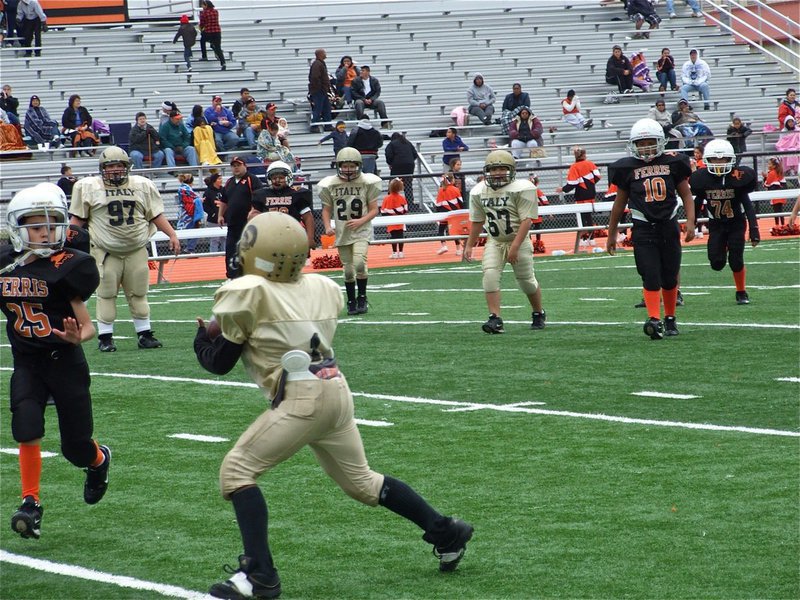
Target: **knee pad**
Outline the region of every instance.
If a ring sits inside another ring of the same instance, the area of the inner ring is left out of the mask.
[[[220,467],[219,477],[220,489],[223,499],[230,500],[231,494],[240,488],[249,485],[256,485],[257,474],[253,472],[245,465],[239,452],[235,448],[228,452],[225,456]]]
[[[526,295],[530,295],[535,293],[539,287],[538,281],[532,273],[529,278],[523,279],[517,279],[519,287]]]
[[[354,266],[356,278],[361,279],[366,278],[368,275],[367,263],[363,258],[359,257],[355,257],[355,261]]]
[[[11,427],[14,440],[20,443],[29,442],[43,437],[45,432],[43,407],[36,401],[32,399],[25,399],[16,406],[12,415],[12,420]]]
[[[116,319],[116,298],[105,298],[98,296],[96,303],[97,308],[96,311],[97,320],[106,323],[113,323]]]
[[[356,271],[355,267],[353,263],[343,263],[343,271],[344,281],[349,283],[350,282],[354,282],[356,278]]]
[[[724,268],[726,263],[724,259],[720,260],[715,260],[710,262],[710,265],[712,269],[716,271],[720,271]]]
[[[62,439],[61,444],[61,449],[65,459],[77,467],[82,468],[89,467],[97,455],[96,445],[91,439],[77,440]]]
[[[743,257],[737,256],[731,254],[729,257],[729,263],[730,267],[733,272],[738,272],[744,269],[744,262]]]
[[[131,314],[134,319],[148,319],[150,316],[149,304],[147,300],[146,296],[130,295],[126,294],[127,300]]]
[[[500,283],[502,270],[494,267],[484,269],[482,282],[484,293],[491,293],[500,291]]]
[[[343,491],[349,496],[360,503],[373,507],[379,504],[380,493],[384,479],[382,475],[370,470],[368,474],[355,480],[349,481],[347,485],[342,487]]]

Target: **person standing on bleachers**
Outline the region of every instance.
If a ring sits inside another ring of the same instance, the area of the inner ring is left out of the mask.
[[[473,85],[467,90],[468,112],[478,118],[486,125],[491,124],[494,111],[495,94],[493,90],[485,81],[481,73],[475,72],[473,78]]]
[[[362,66],[358,77],[353,80],[351,87],[351,93],[354,103],[356,118],[360,120],[364,118],[367,110],[371,109],[377,112],[381,120],[381,128],[390,128],[391,124],[388,120],[385,103],[380,99],[381,89],[379,80],[371,74],[369,66]]]
[[[136,122],[132,127],[129,136],[129,155],[135,170],[141,170],[143,167],[143,163],[145,156],[150,158],[152,168],[158,168],[163,164],[165,156],[161,148],[161,143],[159,135],[155,128],[148,124],[146,115],[143,111],[136,114]]]
[[[177,43],[178,39],[182,38],[184,49],[183,53],[188,72],[192,71],[191,59],[193,55],[192,48],[195,45],[197,36],[197,32],[194,26],[189,21],[189,15],[182,15],[180,18],[180,24],[173,40],[173,44]]]
[[[199,17],[199,27],[201,34],[201,61],[207,61],[206,43],[210,44],[212,49],[220,63],[222,72],[226,70],[226,61],[221,46],[221,28],[219,24],[219,15],[213,4],[210,0],[200,0],[201,11]]]
[[[168,167],[175,167],[176,163],[175,159],[176,155],[184,157],[190,166],[196,166],[198,163],[196,150],[192,145],[192,140],[191,135],[183,124],[183,119],[181,113],[174,109],[170,114],[169,120],[160,127],[158,132]]]
[[[29,49],[24,53],[27,58],[31,56],[31,45],[34,40],[35,42],[34,56],[41,56],[41,52],[42,38],[41,39],[42,28],[46,26],[46,22],[47,18],[38,0],[20,0],[17,9],[16,17],[18,25],[18,32],[23,39],[22,46]]]
[[[321,48],[315,51],[315,58],[310,67],[308,78],[308,92],[312,110],[312,119],[311,132],[317,133],[321,133],[322,129],[314,125],[315,123],[332,121],[332,108],[328,94],[331,88],[330,79],[325,61],[327,54],[325,50]]]
[[[7,29],[6,34],[6,38],[12,38],[16,37],[18,33],[16,16],[19,0],[5,0],[4,4],[5,22]],[[10,45],[13,42],[9,41]]]

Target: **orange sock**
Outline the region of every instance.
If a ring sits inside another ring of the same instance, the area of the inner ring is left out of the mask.
[[[649,318],[660,319],[660,308],[661,300],[659,291],[651,291],[645,289],[643,292],[645,303]]]
[[[99,446],[96,441],[93,440],[96,450],[96,455],[95,459],[90,465],[93,469],[101,465],[105,459],[105,455],[101,452]]]
[[[743,267],[739,272],[733,272],[733,276],[737,293],[738,292],[745,291],[746,287],[745,285],[746,275],[746,267]]]
[[[676,287],[670,290],[662,289],[662,293],[664,305],[664,310],[665,316],[675,316],[676,309],[678,288]]]
[[[25,444],[20,444],[19,449],[19,462],[22,492],[22,497],[29,496],[33,496],[37,502],[39,501],[40,485],[42,468],[41,449],[40,444],[31,445]]]

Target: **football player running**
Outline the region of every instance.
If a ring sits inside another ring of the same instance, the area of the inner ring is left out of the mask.
[[[442,572],[455,570],[473,533],[473,527],[459,519],[442,516],[406,483],[370,469],[355,420],[352,393],[334,358],[333,341],[343,301],[339,286],[329,278],[315,274],[302,274],[308,248],[306,234],[296,220],[281,212],[268,212],[254,217],[246,226],[238,246],[238,265],[243,275],[222,285],[215,293],[213,315],[222,332],[211,340],[201,318],[193,347],[201,366],[215,374],[227,374],[240,359],[271,405],[247,429],[224,458],[219,472],[222,497],[232,502],[244,548],[237,568],[228,580],[212,585],[210,595],[220,598],[275,598],[281,594],[281,582],[268,545],[268,506],[257,483],[258,478],[308,445],[322,468],[350,497],[369,506],[381,505],[418,525],[425,532],[422,539],[433,545]]]
[[[749,223],[749,239],[754,248],[761,241],[754,207],[748,194],[756,189],[757,175],[753,169],[745,166],[735,166],[736,156],[732,145],[726,140],[714,139],[705,146],[705,158],[706,168],[697,170],[690,176],[690,188],[695,197],[696,211],[705,200],[708,206],[709,219],[708,223],[709,237],[707,245],[708,257],[712,270],[721,271],[727,262],[732,270],[736,290],[735,297],[736,303],[742,305],[749,303],[749,296],[746,290],[746,269],[744,264],[745,230]]]
[[[11,529],[24,538],[40,538],[43,509],[39,499],[42,470],[41,440],[45,432],[45,410],[49,399],[53,398],[58,416],[62,453],[69,462],[86,470],[84,501],[89,504],[97,504],[106,492],[111,454],[107,446],[100,446],[92,439],[93,425],[89,370],[81,344],[95,336],[95,330],[84,302],[93,294],[99,282],[98,268],[91,256],[78,250],[65,248],[69,217],[61,190],[52,184],[40,184],[17,193],[8,205],[6,217],[11,245],[0,252],[0,307],[6,319],[7,336],[10,342],[14,369],[10,382],[11,431],[19,446],[19,464],[23,503],[11,518]]]
[[[618,225],[627,204],[633,221],[632,238],[637,270],[643,281],[643,293],[649,319],[644,323],[644,332],[654,341],[679,334],[675,314],[681,258],[680,226],[677,219],[678,203],[676,193],[681,198],[686,216],[685,242],[691,241],[695,234],[695,209],[688,182],[691,171],[689,160],[685,155],[664,152],[666,142],[663,129],[655,120],[645,118],[636,122],[631,129],[628,148],[632,156],[621,159],[609,166],[613,182],[619,188],[610,216],[606,251],[613,256],[616,251]],[[661,320],[661,299],[663,295],[665,320]]]
[[[336,161],[337,174],[323,179],[318,184],[319,194],[322,204],[322,219],[326,235],[333,235],[332,218],[335,223],[335,243],[342,263],[347,297],[347,315],[365,314],[368,310],[367,291],[368,272],[367,263],[368,246],[373,234],[372,221],[379,212],[378,201],[381,194],[381,179],[375,175],[362,172],[362,156],[356,148],[347,147],[337,152]]]
[[[534,273],[533,260],[533,249],[529,234],[532,223],[538,216],[538,201],[535,184],[526,180],[516,180],[516,162],[510,153],[502,150],[494,150],[487,155],[483,171],[484,179],[471,190],[469,203],[471,228],[464,253],[464,260],[471,261],[473,249],[481,233],[485,228],[488,238],[482,259],[483,287],[490,316],[482,326],[483,331],[490,334],[504,334],[504,324],[500,314],[501,295],[500,290],[500,281],[506,261],[511,264],[519,287],[526,295],[532,309],[532,320],[531,329],[538,330],[545,328],[546,314],[542,306],[541,289]]]
[[[163,212],[164,208],[160,193],[149,178],[129,174],[131,164],[127,153],[119,147],[110,146],[99,156],[100,176],[82,178],[75,184],[70,207],[71,223],[83,227],[88,226],[91,243],[91,254],[96,260],[100,275],[100,283],[97,289],[97,316],[100,352],[115,352],[117,348],[113,338],[114,323],[116,319],[116,300],[120,287],[124,290],[138,339],[138,347],[143,349],[160,348],[162,343],[152,335],[150,319],[150,309],[147,299],[149,284],[148,257],[146,245],[157,229],[169,236],[169,249],[177,255],[180,250],[180,243],[176,234]]]

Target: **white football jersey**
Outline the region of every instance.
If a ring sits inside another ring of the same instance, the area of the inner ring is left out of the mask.
[[[484,222],[484,229],[492,239],[498,242],[512,242],[519,230],[521,222],[526,219],[536,219],[538,215],[538,205],[536,187],[528,180],[515,180],[497,190],[493,190],[482,181],[471,190],[470,197],[470,222]]]
[[[335,223],[336,246],[349,245],[358,240],[371,240],[373,235],[373,227],[371,221],[354,230],[350,230],[345,226],[348,220],[358,219],[366,215],[369,210],[369,204],[373,202],[377,203],[381,193],[381,180],[377,175],[363,173],[353,181],[345,181],[336,175],[327,177],[318,183],[319,196],[323,206],[328,206],[331,210],[332,219]]]
[[[127,254],[143,248],[157,228],[150,222],[164,212],[164,208],[160,193],[150,179],[140,176],[130,175],[126,184],[120,187],[106,186],[100,176],[89,177],[78,180],[74,185],[69,213],[79,218],[88,220],[88,229],[92,245],[103,249],[112,254]]]
[[[316,333],[320,339],[319,352],[326,358],[333,358],[332,344],[338,321],[338,315],[344,304],[343,295],[338,285],[328,277],[315,274],[303,274],[297,282],[271,282],[258,275],[246,275],[223,284],[216,292],[213,313],[226,340],[243,345],[242,360],[246,370],[256,384],[272,399],[282,371],[281,358],[287,351],[296,349],[311,353],[310,340]]]

